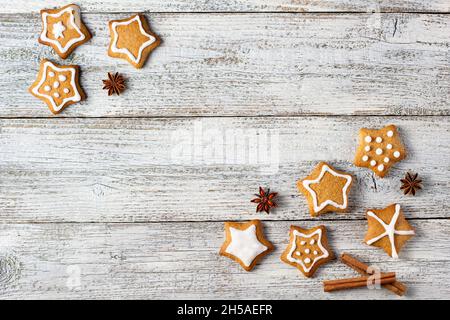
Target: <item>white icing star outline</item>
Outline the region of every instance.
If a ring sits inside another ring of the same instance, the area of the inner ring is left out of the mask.
[[[42,73],[43,75],[41,79],[37,85],[32,88],[32,92],[36,95],[44,98],[48,100],[52,106],[53,110],[56,112],[60,111],[65,105],[69,101],[77,102],[81,101],[81,96],[77,88],[75,76],[76,76],[76,69],[71,67],[67,67],[59,68],[55,66],[52,62],[46,61],[43,65]],[[58,72],[70,71],[71,74],[70,79],[70,84],[73,89],[74,94],[71,96],[63,99],[61,103],[57,105],[52,95],[39,93],[39,90],[43,84],[47,79],[47,70],[49,67]]]
[[[287,259],[291,262],[295,263],[300,264],[305,271],[305,272],[309,272],[313,267],[315,263],[321,259],[326,258],[329,256],[329,252],[326,250],[322,244],[322,229],[319,228],[312,233],[307,235],[300,232],[296,230],[293,230],[293,233],[294,237],[292,242],[292,246],[287,256]],[[310,265],[310,267],[306,267],[302,259],[296,259],[293,255],[297,248],[296,242],[296,238],[299,237],[307,238],[311,238],[316,234],[318,234],[318,239],[317,244],[319,247],[322,253],[322,255],[314,257],[314,259]]]
[[[249,267],[253,262],[256,257],[262,253],[268,250],[268,247],[260,242],[257,236],[257,231],[256,226],[257,225],[253,224],[243,230],[237,229],[230,226],[229,228],[230,232],[231,238],[230,242],[225,250],[226,253],[233,255],[241,260],[246,267]]]
[[[113,40],[111,46],[111,51],[115,53],[119,53],[126,54],[134,63],[138,64],[142,57],[143,50],[155,42],[156,38],[144,30],[141,20],[139,15],[135,15],[135,16],[126,21],[119,22],[117,21],[113,22],[111,26],[113,33]],[[139,49],[138,56],[136,57],[126,48],[117,48],[118,36],[117,27],[121,25],[128,25],[135,21],[138,21],[139,28],[142,35],[143,35],[150,39],[141,45]]]
[[[61,53],[66,53],[71,46],[76,43],[85,40],[85,35],[81,31],[78,25],[82,23],[79,14],[79,9],[74,6],[69,6],[57,13],[52,14],[45,12],[42,13],[43,25],[43,30],[40,37],[42,41],[48,42],[54,44],[58,48]],[[51,17],[58,18],[62,16],[65,12],[70,12],[70,17],[69,22],[72,26],[78,33],[80,36],[72,39],[65,44],[64,48],[58,40],[47,38],[48,27],[47,17]],[[77,15],[75,18],[75,14]]]
[[[313,202],[314,212],[318,212],[324,208],[328,205],[332,205],[340,209],[346,209],[348,201],[347,196],[347,191],[352,181],[352,175],[341,174],[331,169],[328,165],[324,164],[321,169],[321,172],[317,178],[313,180],[304,180],[302,183],[304,187],[311,195]],[[332,200],[328,199],[323,202],[319,205],[318,202],[318,198],[315,191],[309,185],[319,183],[322,179],[326,172],[328,172],[336,177],[340,177],[348,180],[342,189],[343,197],[343,203],[339,204]]]
[[[414,230],[398,230],[394,228],[396,224],[400,213],[400,205],[396,203],[395,208],[395,212],[389,224],[387,224],[377,216],[374,212],[370,211],[367,212],[368,215],[373,218],[382,225],[385,230],[383,233],[365,242],[370,245],[381,239],[387,235],[391,244],[391,254],[393,258],[398,258],[398,253],[395,246],[395,235],[413,235],[415,234]]]

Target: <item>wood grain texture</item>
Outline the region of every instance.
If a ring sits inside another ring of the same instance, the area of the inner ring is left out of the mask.
[[[386,290],[371,290],[364,288],[333,293],[323,293],[322,280],[356,276],[355,272],[337,260],[320,268],[313,279],[305,279],[298,270],[281,262],[279,258],[288,241],[288,231],[291,224],[300,225],[308,229],[324,221],[305,222],[283,221],[264,223],[267,238],[276,246],[275,251],[261,261],[252,272],[247,272],[234,262],[217,254],[223,239],[223,222],[124,224],[0,224],[0,245],[2,249],[0,259],[1,274],[0,281],[0,298],[50,298],[163,299],[230,299],[400,299]],[[337,254],[348,252],[366,262],[387,271],[396,271],[398,279],[406,284],[409,290],[404,299],[450,299],[450,278],[448,274],[450,219],[443,220],[411,221],[418,234],[401,251],[399,260],[390,259],[382,250],[361,243],[367,228],[365,221],[329,221],[324,223],[328,230],[333,251]]]
[[[391,12],[448,12],[450,5],[447,0],[381,0],[319,0],[315,1],[305,0],[203,0],[180,0],[172,1],[150,0],[83,0],[78,3],[84,12],[202,12],[312,12],[370,12],[374,11]],[[50,8],[67,4],[66,0],[46,0],[44,5],[40,0],[17,0],[13,1],[7,1],[2,4],[2,12],[11,13],[22,13],[37,12],[45,7]]]
[[[325,214],[322,219],[363,219],[365,209],[382,207],[395,202],[401,203],[408,217],[421,218],[450,217],[448,201],[450,174],[448,156],[450,152],[449,117],[353,117],[243,118],[164,119],[5,119],[0,121],[0,219],[5,222],[137,222],[160,221],[192,221],[246,219],[254,217],[255,204],[249,203],[260,184],[280,193],[279,208],[266,217],[271,220],[310,219],[305,198],[296,191],[296,181],[307,175],[321,159],[338,168],[353,174],[356,178],[350,198],[351,214]],[[358,130],[362,127],[380,127],[389,123],[397,124],[409,154],[406,160],[396,164],[385,179],[375,178],[371,170],[355,167],[352,163],[357,144]],[[402,196],[400,180],[408,169],[419,173],[424,181],[424,189],[415,197]]]
[[[125,61],[108,57],[106,51],[109,41],[107,21],[125,17],[127,14],[86,14],[84,19],[94,36],[90,42],[80,47],[66,62],[81,65],[81,83],[88,97],[85,102],[69,107],[62,113],[61,117],[150,117],[190,116],[327,115],[448,115],[450,94],[449,36],[450,15],[394,14],[245,14],[148,14],[149,22],[164,43],[154,51],[144,69],[136,70]],[[0,117],[53,117],[45,105],[26,91],[37,75],[39,61],[44,58],[50,58],[61,62],[48,47],[38,44],[37,39],[40,22],[38,15],[1,14],[0,19],[0,72],[3,76],[0,80]],[[122,72],[127,79],[129,89],[119,97],[107,97],[101,82],[111,70]]]

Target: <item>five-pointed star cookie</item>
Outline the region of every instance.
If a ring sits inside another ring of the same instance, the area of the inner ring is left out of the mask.
[[[366,214],[368,222],[368,230],[364,241],[369,245],[371,245],[382,248],[393,258],[398,258],[398,253],[407,241],[415,234],[414,230],[407,221],[404,216],[399,204],[393,204],[384,209],[376,210],[368,210]]]
[[[225,229],[226,239],[220,250],[219,254],[227,257],[237,262],[247,271],[251,271],[259,260],[273,250],[273,245],[265,239],[262,228],[261,220],[252,220],[244,223],[236,222],[225,222]]]
[[[326,229],[324,226],[318,226],[311,229],[305,229],[295,226],[291,226],[290,231],[290,240],[287,247],[281,256],[281,260],[286,263],[297,268],[307,277],[312,277],[318,267],[326,263],[334,258],[334,256],[328,244]]]
[[[36,97],[44,101],[48,106],[52,113],[56,114],[60,112],[67,106],[80,101],[84,98],[84,93],[79,84],[79,67],[74,65],[59,66],[46,59],[41,61],[39,73],[36,80],[29,89],[29,92]]]
[[[309,176],[304,179],[297,182],[298,190],[304,194],[307,199],[311,216],[315,217],[323,213],[330,212],[346,212],[348,205],[348,196],[353,179],[351,175],[337,170],[325,162],[320,162],[314,169]]]
[[[143,66],[149,55],[160,43],[160,39],[155,34],[151,32],[145,16],[138,14],[126,19],[109,21],[109,26],[111,37],[110,44],[108,52],[109,56],[125,59],[135,67],[140,68]]]
[[[91,37],[91,36],[88,30],[81,20],[80,9],[76,4],[71,4],[58,9],[51,9],[41,10],[42,25],[43,25],[41,34],[38,41],[43,44],[51,46],[61,58],[65,59],[70,55],[75,48],[88,41]]]
[[[406,151],[401,141],[395,125],[389,125],[379,130],[363,128],[359,130],[359,145],[355,155],[354,164],[357,166],[370,168],[374,173],[380,177],[384,177],[392,166],[406,157]]]

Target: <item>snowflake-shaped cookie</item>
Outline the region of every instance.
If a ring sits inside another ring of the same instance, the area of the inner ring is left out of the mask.
[[[354,162],[356,166],[370,168],[374,173],[380,177],[384,177],[392,166],[406,157],[406,151],[401,141],[395,125],[389,125],[379,130],[362,128],[359,133],[359,145],[355,157]]]

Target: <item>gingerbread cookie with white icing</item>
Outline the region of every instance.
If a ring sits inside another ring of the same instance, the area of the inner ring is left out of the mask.
[[[260,259],[273,250],[273,245],[265,239],[263,232],[262,225],[260,220],[250,220],[252,221],[242,223],[240,222],[225,222],[225,232],[226,238],[220,250],[219,254],[227,257],[237,262],[247,271],[251,271]]]
[[[326,229],[324,226],[318,226],[311,229],[305,229],[295,226],[291,226],[290,231],[290,239],[287,247],[280,257],[282,261],[298,269],[307,277],[312,277],[318,268],[322,265],[334,259],[334,255],[328,243]]]
[[[382,248],[387,254],[394,258],[398,258],[398,253],[408,240],[415,235],[414,229],[405,218],[402,210],[399,204],[393,204],[383,209],[373,209],[366,212],[368,223],[368,230],[364,241],[366,244]]]
[[[406,151],[401,141],[395,125],[389,125],[379,130],[363,128],[359,130],[359,145],[355,155],[354,164],[357,166],[370,168],[378,177],[384,177],[392,166],[406,157]]]
[[[125,19],[119,20],[114,20],[109,22],[109,27],[111,38],[108,51],[108,55],[112,57],[121,58],[126,60],[136,68],[142,68],[149,55],[160,43],[158,36],[152,33],[144,15],[137,14]]]
[[[41,10],[40,12],[42,20],[42,31],[38,40],[42,44],[51,46],[62,59],[66,59],[73,51],[77,47],[88,41],[92,37],[89,31],[81,20],[80,9],[76,4],[70,4],[58,9],[49,9]]]
[[[313,170],[309,176],[297,182],[298,190],[304,194],[307,199],[310,213],[314,217],[327,212],[346,212],[348,208],[348,197],[353,180],[352,175],[346,173],[335,169],[330,165],[324,162],[320,162]]]
[[[29,89],[29,92],[46,103],[53,114],[60,113],[65,107],[78,102],[85,98],[85,95],[79,84],[79,67],[75,65],[69,65],[61,66],[45,59],[40,62],[40,69],[36,80]]]

